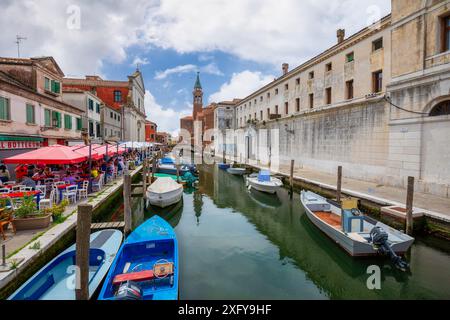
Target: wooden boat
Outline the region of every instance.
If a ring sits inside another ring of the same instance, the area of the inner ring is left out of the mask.
[[[308,191],[301,191],[301,200],[310,221],[352,256],[367,256],[376,255],[382,253],[396,254],[402,254],[406,252],[414,242],[413,238],[382,223],[361,214],[357,208],[357,199],[343,200],[342,209],[330,203],[327,199]]]
[[[262,170],[259,174],[253,174],[247,177],[247,184],[249,189],[254,189],[263,192],[271,194],[275,194],[283,185],[282,181],[279,178],[271,177],[270,172]]]
[[[10,296],[9,300],[75,300],[75,267],[76,245],[74,244],[59,255],[45,266],[19,288],[14,294]],[[123,239],[122,232],[115,230],[105,230],[94,233],[90,237],[89,293],[91,297],[98,288],[106,275],[119,249]]]
[[[139,227],[126,239],[115,259],[107,276],[99,296],[99,300],[178,300],[178,279],[179,275],[178,258],[178,245],[175,232],[171,226],[164,220],[158,216],[154,216]]]
[[[227,172],[233,175],[235,175],[242,176],[246,174],[247,170],[244,168],[230,167],[232,168],[227,169]]]
[[[183,186],[172,179],[168,177],[161,177],[156,180],[152,185],[148,187],[147,192],[147,200],[151,205],[159,207],[164,208],[177,203],[182,199],[183,193]]]
[[[177,169],[175,161],[171,158],[164,158],[159,160],[158,166],[157,168],[157,172],[162,174],[177,175]],[[183,164],[181,164],[180,167],[179,172],[180,176],[181,176],[189,172],[193,174],[194,175],[198,174],[198,171],[195,165]]]

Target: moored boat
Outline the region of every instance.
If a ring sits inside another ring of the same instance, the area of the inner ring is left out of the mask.
[[[227,172],[233,175],[235,175],[242,176],[246,174],[247,170],[244,168],[230,167],[231,168],[227,169]]]
[[[161,177],[156,180],[152,185],[148,187],[147,191],[147,200],[151,205],[159,207],[164,208],[177,203],[182,200],[183,192],[183,185],[178,183],[171,178],[167,177]]]
[[[75,300],[75,272],[76,244],[74,244],[51,261],[20,287],[14,294],[10,296],[9,300]],[[119,249],[123,239],[122,232],[115,230],[105,230],[91,234],[90,239],[89,278],[89,293],[91,297],[98,288],[106,275]]]
[[[230,168],[232,166],[229,164],[223,163],[219,163],[218,165],[219,169],[224,170],[226,170]]]
[[[308,191],[301,191],[301,201],[311,222],[352,256],[368,256],[388,253],[394,261],[402,266],[400,258],[395,255],[406,253],[415,239],[382,223],[363,215],[357,208],[357,199],[343,200],[342,209],[331,203],[327,199]]]
[[[136,229],[125,241],[116,257],[106,278],[99,296],[99,300],[178,300],[178,279],[179,275],[178,258],[178,245],[175,232],[171,226],[164,220],[158,216],[154,216]]]
[[[247,177],[247,182],[249,189],[254,189],[263,192],[271,194],[275,194],[283,185],[282,181],[279,179],[271,176],[269,171],[262,170],[259,174],[253,174]]]

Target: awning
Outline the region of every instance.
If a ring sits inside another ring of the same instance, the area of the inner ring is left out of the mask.
[[[32,137],[14,136],[0,135],[0,141],[26,141],[43,142],[44,140],[45,139],[38,137]]]
[[[45,147],[35,150],[21,154],[16,156],[4,159],[3,162],[6,164],[37,164],[48,165],[53,164],[57,165],[66,164],[76,164],[87,160],[87,157],[79,153],[73,151],[71,147],[64,146],[60,145],[52,145],[54,146]]]

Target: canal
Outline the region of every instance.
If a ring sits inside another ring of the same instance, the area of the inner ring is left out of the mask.
[[[276,197],[246,190],[244,178],[232,176],[212,166],[203,166],[200,171],[200,182],[198,190],[185,191],[183,203],[164,210],[145,210],[143,200],[139,198],[133,198],[133,212],[136,225],[156,214],[162,216],[175,227],[179,243],[180,253],[180,299],[191,299],[450,299],[450,243],[440,240],[418,238],[407,256],[411,266],[410,274],[394,270],[388,259],[352,258],[319,231],[308,219],[297,194],[291,202],[287,190],[281,190]],[[369,290],[366,283],[370,275],[366,271],[372,264],[381,268],[381,290]],[[123,220],[123,206],[119,206],[105,221]]]

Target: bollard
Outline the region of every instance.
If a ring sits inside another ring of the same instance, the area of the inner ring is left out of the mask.
[[[294,187],[294,172],[295,160],[291,160],[290,175],[290,198],[293,199]]]
[[[406,204],[406,231],[408,235],[412,235],[413,233],[413,206],[414,188],[414,184],[415,178],[413,177],[408,177],[407,195]]]
[[[338,204],[340,205],[341,201],[341,197],[342,183],[342,166],[340,166],[338,167],[337,180],[337,194],[336,199]]]
[[[130,232],[131,234],[132,226],[132,221],[131,200],[131,177],[129,173],[128,173],[124,175],[123,189],[124,207],[124,219],[125,225],[124,232],[127,236]]]
[[[76,300],[89,300],[89,269],[90,247],[90,233],[91,229],[92,205],[86,204],[82,204],[78,206],[76,237],[76,264],[77,268],[76,277]]]

